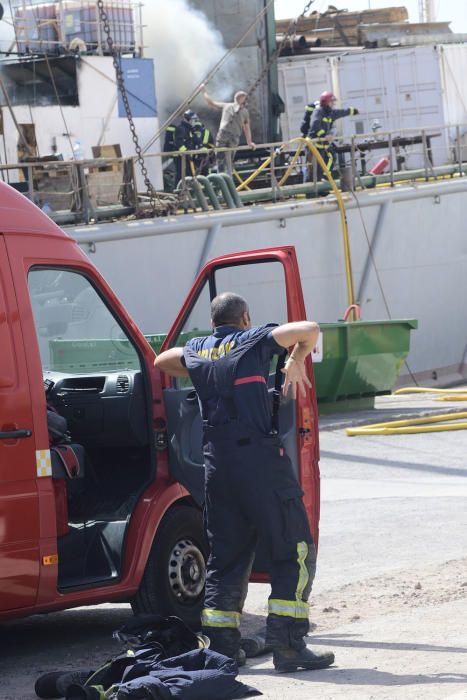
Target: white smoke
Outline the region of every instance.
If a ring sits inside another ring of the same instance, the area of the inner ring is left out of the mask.
[[[224,46],[222,36],[202,12],[190,7],[187,0],[151,0],[147,0],[143,13],[145,32],[146,55],[155,59],[155,68],[159,115],[164,118],[182,103],[205,78],[209,72],[225,54],[227,50]],[[209,91],[214,90],[217,99],[231,99],[232,87],[224,80],[221,87],[218,80],[209,84]],[[204,103],[199,96],[192,106],[200,105]]]

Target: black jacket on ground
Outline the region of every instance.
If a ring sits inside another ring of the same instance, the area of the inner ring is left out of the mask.
[[[236,680],[238,669],[236,662],[229,658],[207,649],[198,649],[179,656],[150,663],[143,662],[127,672],[118,690],[117,696],[118,700],[144,699],[157,700],[226,700],[261,695],[258,691]]]
[[[109,700],[231,700],[262,694],[255,689],[236,680],[238,669],[236,661],[205,648],[198,648],[204,641],[190,630],[179,618],[151,615],[136,618],[115,633],[114,637],[126,647],[125,651],[107,662],[96,671],[90,671],[84,686],[74,683],[68,687],[66,700],[81,700],[85,698],[102,698],[106,689]],[[38,695],[42,697],[58,697],[59,695]]]

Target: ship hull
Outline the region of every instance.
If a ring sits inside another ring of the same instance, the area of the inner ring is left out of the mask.
[[[345,199],[349,228],[355,293],[365,320],[413,318],[419,320],[419,329],[413,332],[407,364],[401,375],[404,382],[413,375],[421,382],[442,384],[462,380],[466,372],[465,355],[467,336],[467,241],[464,211],[467,195],[467,180],[454,179],[366,191],[355,196],[346,193]],[[231,252],[293,243],[297,251],[308,316],[322,322],[331,322],[342,318],[348,303],[342,236],[338,209],[334,197],[325,197],[318,200],[291,201],[226,211],[71,229],[67,230],[92,257],[93,261],[110,282],[144,332],[164,332],[205,259]],[[270,298],[267,287],[257,280],[246,291],[267,314]],[[271,321],[275,310],[270,309]]]

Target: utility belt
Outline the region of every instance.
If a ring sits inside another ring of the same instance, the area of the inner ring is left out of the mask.
[[[320,142],[316,141],[315,144],[315,145],[318,149],[327,150],[331,146],[333,142],[325,141]]]
[[[204,438],[206,442],[216,442],[214,443],[228,442],[240,448],[252,446],[269,447],[281,450],[284,447],[281,439],[277,432],[273,431],[268,434],[264,434],[244,424],[238,420],[232,420],[227,423],[214,426],[210,425],[206,422],[203,423]]]

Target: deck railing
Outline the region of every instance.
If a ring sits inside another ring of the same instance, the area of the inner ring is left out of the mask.
[[[225,149],[146,154],[149,171],[163,173],[164,187],[156,188],[160,212],[193,211],[240,207],[251,202],[284,200],[293,197],[310,197],[326,195],[331,189],[329,182],[321,179],[316,164],[304,139],[298,138],[286,143],[267,143],[258,145],[254,151],[244,145],[236,148],[233,175],[216,172],[216,158],[219,153],[233,150]],[[45,158],[12,164],[0,164],[0,176],[26,195],[59,224],[91,223],[96,221],[148,213],[152,204],[146,195],[138,193],[138,173],[134,157],[124,158],[105,158],[67,161]],[[420,182],[465,176],[467,172],[467,123],[459,125],[354,135],[349,138],[335,136],[332,146],[336,164],[333,174],[339,189],[357,191],[380,186],[393,187],[402,182]]]

